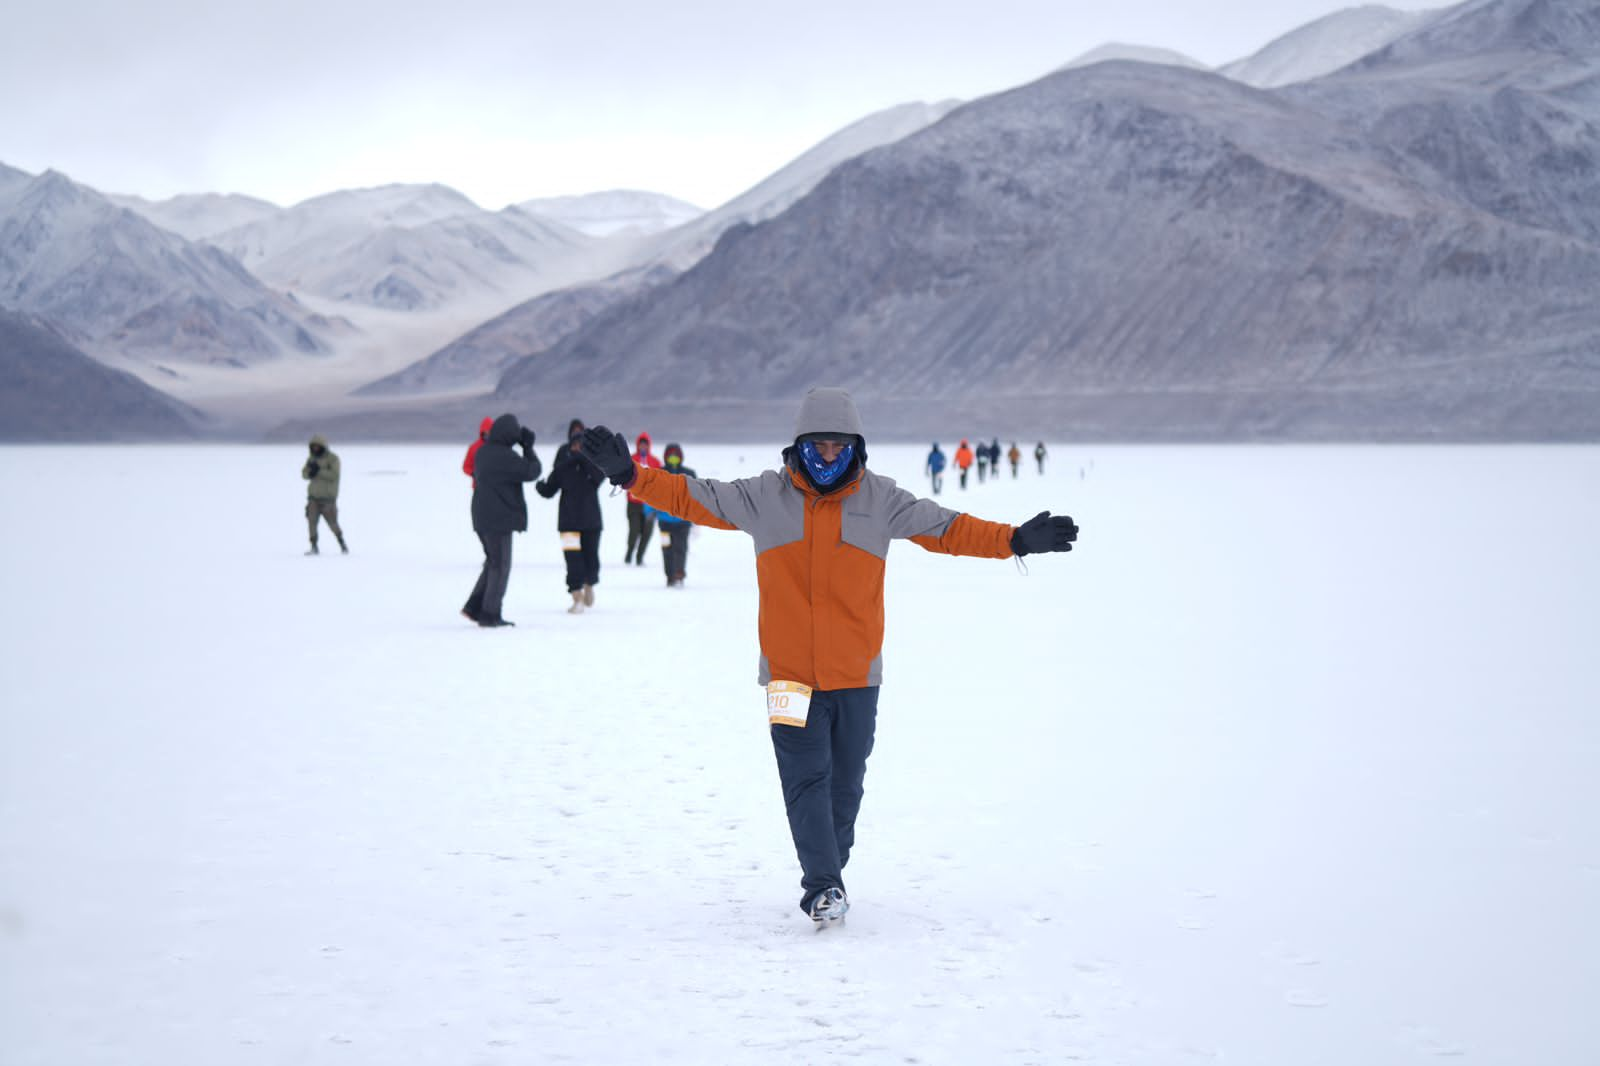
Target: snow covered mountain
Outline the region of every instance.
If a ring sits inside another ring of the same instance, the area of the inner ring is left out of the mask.
[[[1188,69],[1209,70],[1209,65],[1175,50],[1114,42],[1110,42],[1092,49],[1063,65],[1059,70],[1068,70],[1104,62],[1118,60],[1175,66]]]
[[[1306,81],[1328,74],[1382,48],[1437,16],[1437,11],[1402,11],[1378,5],[1366,5],[1337,11],[1279,37],[1255,53],[1220,68],[1217,73],[1259,88],[1271,88]]]
[[[192,241],[208,239],[220,233],[261,221],[281,213],[283,209],[265,200],[237,194],[202,193],[181,195],[160,201],[151,201],[138,196],[107,194],[107,199],[140,215],[159,226]]]
[[[99,357],[131,356],[150,361],[174,361],[242,366],[291,352],[318,354],[327,350],[317,334],[330,324],[268,288],[226,254],[208,245],[191,243],[54,171],[20,181],[13,169],[0,182],[0,307],[38,314],[62,330],[75,343]]]
[[[394,185],[373,189],[341,191],[309,200],[262,220],[218,234],[211,240],[267,282],[331,300],[394,310],[435,309],[457,299],[527,285],[542,272],[560,267],[588,247],[592,239],[567,227],[514,207],[488,213],[459,192],[440,185]]]
[[[621,234],[647,235],[663,231],[689,222],[705,213],[703,209],[676,198],[657,193],[633,190],[612,190],[574,196],[550,197],[525,201],[515,206],[542,217],[553,220],[590,236],[605,237]]]
[[[81,442],[117,439],[173,439],[193,436],[199,414],[173,400],[127,372],[106,367],[79,350],[41,319],[0,308],[0,440]]]
[[[848,383],[888,416],[887,432],[926,433],[952,405],[1061,432],[1148,437],[1578,437],[1600,435],[1600,257],[1592,176],[1600,167],[1594,0],[1480,0],[1399,40],[1377,58],[1301,89],[1262,92],[1213,75],[1148,64],[1102,63],[968,104],[928,129],[847,162],[777,219],[728,231],[711,254],[677,280],[602,314],[549,352],[511,367],[499,395],[536,411],[543,397],[582,398],[592,409],[661,406],[748,433],[810,383]],[[1366,113],[1377,140],[1358,134],[1355,113]]]

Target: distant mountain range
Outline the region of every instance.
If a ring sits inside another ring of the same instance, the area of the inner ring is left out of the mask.
[[[328,351],[322,335],[335,325],[267,287],[231,257],[213,247],[188,242],[54,171],[34,177],[7,167],[0,175],[0,307],[39,315],[52,322],[88,353],[105,358],[129,356],[156,363],[193,363],[243,366],[275,358],[287,351],[313,355]]]
[[[756,432],[815,380],[850,384],[884,434],[924,436],[961,416],[1021,433],[1139,439],[1593,439],[1600,434],[1600,318],[1591,296],[1600,277],[1600,92],[1600,0],[1475,0],[1435,12],[1356,7],[1313,22],[1214,72],[1178,52],[1108,44],[1033,84],[970,103],[910,104],[848,126],[735,200],[708,212],[653,193],[622,191],[530,201],[491,212],[443,185],[398,185],[334,193],[286,208],[248,197],[201,194],[159,202],[101,195],[52,172],[36,176],[0,166],[0,304],[99,359],[137,368],[147,382],[185,387],[194,366],[230,366],[239,392],[286,397],[285,381],[361,381],[362,352],[387,347],[390,362],[352,395],[340,435],[451,435],[467,412],[494,406],[555,424],[580,403],[590,414],[676,425],[681,436]]]

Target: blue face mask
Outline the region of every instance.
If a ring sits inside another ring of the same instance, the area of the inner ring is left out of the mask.
[[[825,487],[833,485],[849,468],[854,457],[854,444],[846,445],[831,464],[824,461],[812,441],[801,441],[799,453],[809,475],[815,484]]]

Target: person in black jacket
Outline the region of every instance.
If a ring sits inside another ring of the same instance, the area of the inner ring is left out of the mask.
[[[542,465],[533,450],[535,435],[531,429],[521,426],[514,415],[507,413],[496,418],[475,457],[473,495],[471,509],[473,525],[486,555],[480,575],[461,613],[482,627],[512,626],[501,614],[512,562],[512,533],[527,530],[527,510],[522,483],[538,478]],[[522,447],[521,457],[512,450],[517,443]]]
[[[658,522],[661,535],[662,559],[668,588],[682,588],[685,576],[687,552],[692,523],[663,511],[658,513]],[[683,465],[683,451],[678,443],[669,443],[665,450],[665,468],[667,472],[692,477],[696,476],[694,470]]]
[[[567,589],[573,600],[567,611],[576,615],[594,604],[594,588],[599,578],[599,544],[603,527],[598,494],[603,477],[594,465],[580,459],[582,428],[572,431],[567,445],[559,449],[546,478],[536,483],[536,491],[545,498],[553,498],[559,494],[558,523],[566,563]]]

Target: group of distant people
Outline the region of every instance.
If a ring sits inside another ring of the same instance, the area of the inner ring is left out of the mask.
[[[522,486],[531,481],[541,498],[558,499],[557,526],[566,565],[566,587],[571,600],[568,612],[576,615],[595,605],[595,589],[600,579],[600,545],[603,526],[598,493],[604,479],[598,467],[584,457],[584,421],[575,418],[569,423],[566,442],[558,447],[548,473],[541,479],[542,465],[534,450],[535,433],[508,413],[481,423],[479,439],[469,446],[462,469],[473,481],[472,523],[485,552],[479,578],[460,613],[486,629],[514,624],[503,617],[503,601],[510,574],[512,533],[527,530],[527,508]],[[630,493],[627,504],[629,530],[624,565],[644,565],[650,537],[659,523],[663,565],[668,588],[682,588],[685,578],[690,522],[645,503]],[[664,462],[653,454],[650,435],[640,433],[631,459],[642,466],[691,477],[695,472],[683,465],[683,449],[677,442],[667,445]]]
[[[998,437],[986,444],[980,440],[975,448],[963,437],[954,455],[954,460],[959,476],[959,485],[964,490],[967,486],[969,471],[975,464],[979,483],[983,483],[988,475],[1000,477],[1001,450]],[[935,441],[925,463],[925,472],[930,476],[932,492],[936,495],[941,492],[944,472],[949,460]],[[1013,478],[1018,477],[1023,454],[1017,442],[1013,441],[1005,454],[1010,464]],[[1033,451],[1038,467],[1038,473],[1043,475],[1047,450],[1043,441],[1039,441]]]

